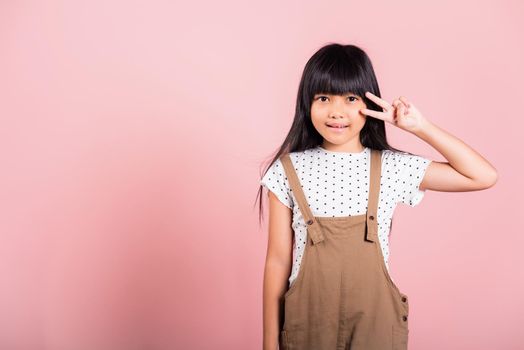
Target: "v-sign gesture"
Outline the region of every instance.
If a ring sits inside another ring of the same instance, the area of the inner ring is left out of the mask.
[[[368,91],[365,96],[384,109],[383,112],[376,111],[364,108],[360,110],[361,113],[375,118],[383,120],[400,128],[411,133],[415,133],[421,129],[425,119],[424,117],[412,103],[408,102],[405,97],[401,97],[393,101],[393,105],[375,95]]]

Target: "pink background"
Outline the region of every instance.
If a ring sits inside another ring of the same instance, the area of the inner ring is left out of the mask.
[[[0,158],[1,162],[0,279],[0,350],[262,349],[262,281],[267,239],[267,220],[259,228],[255,200],[263,163],[281,143],[291,123],[300,74],[309,56],[328,42],[352,43],[366,49],[374,64],[384,99],[391,101],[402,94],[412,101],[427,118],[472,146],[496,167],[500,176],[496,186],[486,191],[463,193],[428,192],[419,207],[397,206],[391,240],[391,270],[396,281],[410,297],[410,349],[523,349],[524,306],[522,204],[522,155],[523,7],[520,1],[407,1],[385,2],[316,1],[264,2],[228,1],[200,3],[161,1],[26,1],[0,2]],[[389,141],[395,146],[442,162],[443,157],[418,138],[388,125]],[[267,193],[263,195],[267,215]]]

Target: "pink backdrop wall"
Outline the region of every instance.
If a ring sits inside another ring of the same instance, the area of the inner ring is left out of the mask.
[[[291,123],[299,77],[306,61],[319,47],[329,42],[353,43],[365,49],[373,61],[384,98],[390,101],[402,94],[413,101],[426,117],[474,147],[499,170],[498,184],[487,191],[464,193],[429,192],[419,207],[398,206],[392,236],[390,265],[395,279],[410,297],[410,349],[524,349],[524,309],[522,203],[522,84],[523,78],[522,3],[517,1],[364,2],[340,1],[245,2],[235,1],[198,3],[161,1],[26,1],[0,2],[0,189],[0,350],[261,349],[262,315],[262,279],[267,240],[267,220],[259,228],[254,204],[262,164],[282,141]],[[389,139],[394,146],[441,161],[445,160],[427,144],[388,125]]]

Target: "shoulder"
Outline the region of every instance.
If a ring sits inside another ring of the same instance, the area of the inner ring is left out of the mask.
[[[420,203],[424,195],[424,191],[420,190],[419,186],[429,165],[431,160],[423,156],[403,152],[387,150],[383,150],[382,158],[383,162],[382,168],[384,180],[388,184],[387,188],[392,190],[395,194],[396,202],[400,202],[413,207]]]
[[[287,154],[289,157],[295,169],[297,170],[304,167],[308,164],[310,164],[313,158],[318,152],[316,149],[312,148],[313,149],[308,149],[301,151],[296,151],[290,152]],[[279,160],[281,166],[282,166],[281,161],[281,160],[284,155],[282,155]]]
[[[382,150],[382,162],[384,167],[395,168],[404,168],[423,167],[427,165],[431,160],[423,156],[412,154],[406,152],[387,150]]]
[[[260,184],[273,192],[282,203],[289,208],[293,208],[294,204],[294,200],[290,186],[288,175],[284,167],[282,160],[284,156],[289,156],[290,161],[295,173],[300,174],[306,165],[310,164],[313,151],[309,149],[304,151],[297,151],[284,154],[277,158],[268,169],[263,177],[260,181]]]

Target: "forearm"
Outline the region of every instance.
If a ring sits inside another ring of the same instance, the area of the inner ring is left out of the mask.
[[[282,297],[286,290],[287,286],[287,282],[289,275],[289,268],[277,262],[266,261],[264,275],[263,298],[263,350],[274,350],[278,349],[279,324],[279,317]]]
[[[465,176],[475,181],[483,183],[491,183],[497,176],[497,171],[488,161],[472,148],[456,137],[447,132],[425,118],[421,128],[413,133],[429,144],[445,157],[453,168]]]

